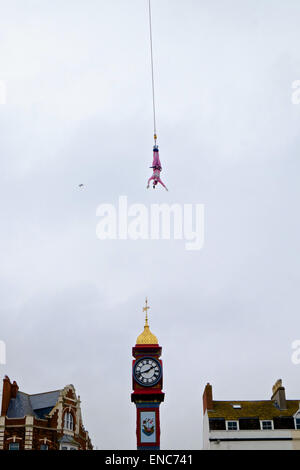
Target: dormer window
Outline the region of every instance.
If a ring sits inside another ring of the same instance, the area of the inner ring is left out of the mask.
[[[74,427],[74,421],[72,413],[68,412],[66,412],[64,416],[64,428],[67,430],[73,431]]]
[[[238,429],[238,421],[227,421],[226,424],[226,429],[229,431],[237,431]]]
[[[261,423],[261,430],[273,430],[273,421],[271,420],[262,420]]]

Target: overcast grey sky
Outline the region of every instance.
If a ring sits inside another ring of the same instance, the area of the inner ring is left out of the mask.
[[[107,449],[135,449],[135,407],[131,402],[131,349],[144,325],[142,309],[146,294],[150,304],[150,325],[163,348],[165,403],[161,405],[161,448],[198,449],[202,447],[202,392],[207,381],[212,383],[215,400],[270,399],[273,382],[282,377],[289,399],[300,399],[299,377],[300,367],[291,363],[291,341],[300,338],[299,319],[299,146],[300,106],[291,104],[292,82],[300,77],[300,4],[298,0],[152,0],[158,132],[163,171],[162,176],[170,192],[145,190],[152,160],[152,115],[147,0],[2,0],[0,20],[0,79],[7,82],[7,103],[0,106],[1,234],[0,256],[1,339],[7,343],[7,364],[0,371],[19,383],[21,391],[35,393],[56,389],[72,382],[81,398],[84,423],[95,447]],[[96,209],[102,202],[116,204],[120,195],[127,195],[129,203],[205,203],[205,244],[201,251],[185,251],[183,241],[100,241],[96,236]],[[80,182],[86,185],[84,190],[77,189]]]

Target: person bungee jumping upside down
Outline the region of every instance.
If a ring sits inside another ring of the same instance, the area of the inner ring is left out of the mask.
[[[153,188],[154,190],[156,186],[158,182],[159,183],[168,191],[167,187],[165,185],[160,178],[160,174],[162,169],[159,156],[159,151],[157,146],[156,144],[153,148],[153,162],[151,167],[149,168],[153,168],[153,175],[149,178],[147,186],[147,190],[149,187],[150,183],[153,179]]]

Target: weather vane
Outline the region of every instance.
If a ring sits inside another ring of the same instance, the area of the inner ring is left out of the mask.
[[[143,306],[143,312],[146,312],[146,325],[148,322],[148,311],[150,308],[148,305],[148,301],[146,296],[145,303],[146,304],[144,308]]]

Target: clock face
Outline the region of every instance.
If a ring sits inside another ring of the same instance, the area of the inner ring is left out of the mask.
[[[152,386],[158,383],[161,377],[161,366],[158,360],[149,357],[145,357],[140,359],[135,363],[133,372],[135,380],[140,384],[144,386]]]

